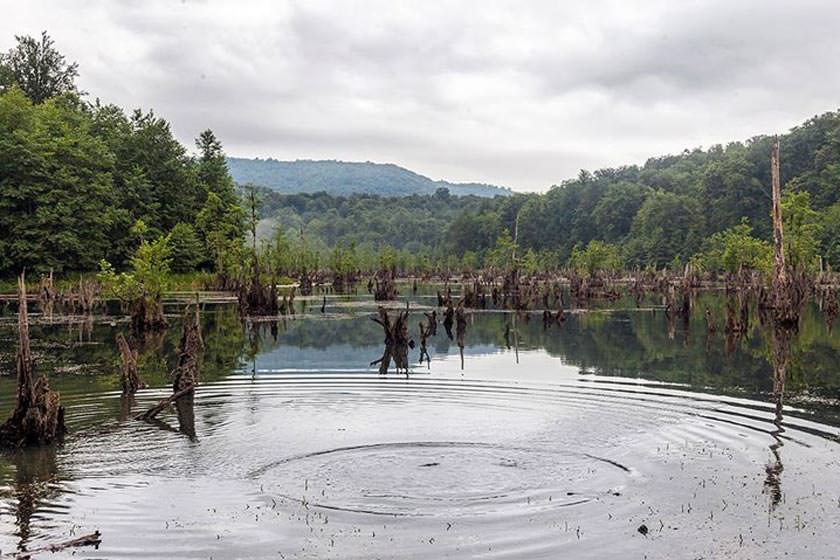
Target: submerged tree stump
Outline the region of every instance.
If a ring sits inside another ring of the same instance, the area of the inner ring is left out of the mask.
[[[19,336],[19,347],[16,359],[17,379],[17,394],[15,407],[10,418],[0,428],[0,447],[17,447],[48,444],[60,439],[66,432],[64,421],[64,409],[60,404],[60,397],[57,392],[50,390],[46,376],[42,376],[33,382],[33,372],[34,366],[30,346],[25,279],[22,273],[18,279],[18,293],[19,307],[18,314]]]
[[[245,316],[264,315],[277,315],[279,310],[277,287],[274,277],[268,285],[263,284],[260,275],[259,270],[255,264],[255,269],[248,283],[241,283],[238,292],[238,301],[241,315]]]
[[[378,316],[371,319],[382,327],[385,335],[385,347],[382,358],[371,363],[371,365],[379,364],[379,374],[387,374],[392,359],[398,374],[402,369],[408,377],[408,348],[414,346],[408,335],[408,321],[409,311],[407,306],[405,311],[398,312],[397,316],[392,320],[387,311],[384,307],[379,307]]]
[[[122,395],[129,395],[135,393],[138,389],[145,388],[146,384],[139,377],[137,364],[138,358],[138,354],[137,350],[131,347],[122,333],[118,333],[116,337],[116,341],[121,357],[121,377]]]
[[[375,301],[385,301],[396,300],[398,293],[395,280],[395,271],[388,269],[382,269],[377,272],[373,279],[374,283],[374,289],[373,293]]]
[[[148,332],[157,332],[164,331],[168,326],[168,322],[164,316],[163,305],[159,295],[154,297],[144,293],[132,303],[130,313],[132,332],[136,335],[142,337]]]
[[[186,395],[193,393],[199,377],[199,361],[203,343],[200,332],[198,309],[197,304],[194,311],[188,308],[185,314],[183,331],[180,343],[178,363],[172,373],[173,379],[173,394],[163,400],[135,418],[142,420],[150,421],[171,404]]]

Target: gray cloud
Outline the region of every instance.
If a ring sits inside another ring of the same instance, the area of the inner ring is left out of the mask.
[[[489,1],[394,2],[378,1],[138,1],[91,0],[80,6],[54,0],[33,0],[7,13],[0,23],[0,49],[12,45],[14,34],[35,34],[46,28],[69,58],[80,62],[82,89],[128,108],[153,108],[172,122],[174,131],[188,146],[203,128],[214,128],[232,155],[386,161],[404,165],[436,179],[494,182],[520,189],[541,190],[576,174],[579,169],[642,162],[648,156],[784,130],[817,113],[837,109],[840,86],[840,44],[835,38],[840,18],[840,6],[831,0],[641,1],[594,0],[586,3]]]

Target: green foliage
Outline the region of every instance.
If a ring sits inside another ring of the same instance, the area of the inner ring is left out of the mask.
[[[169,234],[169,242],[171,249],[171,267],[173,272],[182,273],[195,270],[204,259],[204,250],[201,241],[192,225],[183,222],[176,225]]]
[[[142,241],[135,254],[130,261],[131,266],[130,271],[119,273],[115,271],[111,264],[104,260],[100,264],[100,271],[98,278],[108,293],[124,302],[131,302],[143,297],[153,300],[159,300],[167,286],[169,279],[172,249],[170,243],[170,235],[157,238],[154,242]]]
[[[766,272],[772,271],[773,249],[769,242],[753,237],[751,228],[746,219],[740,224],[721,232],[716,233],[704,242],[702,251],[695,255],[691,260],[692,264],[702,270],[720,272],[738,272],[741,268]]]
[[[517,246],[510,234],[509,229],[504,229],[496,240],[495,246],[490,249],[487,254],[486,263],[490,266],[503,270],[507,270],[516,266],[515,255]]]
[[[821,250],[827,264],[835,271],[840,270],[840,203],[835,203],[824,212],[822,217],[823,229],[821,241]]]
[[[55,98],[36,105],[16,86],[0,96],[0,232],[0,275],[12,275],[24,267],[37,270],[90,270],[109,253],[113,241],[110,232],[120,221],[114,206],[116,195],[108,173],[114,159],[101,140],[93,134],[90,121],[73,101],[62,98]]]
[[[46,33],[39,40],[18,37],[18,46],[0,57],[0,252],[0,276],[12,275],[24,267],[38,271],[95,270],[102,259],[121,267],[127,264],[139,242],[168,234],[176,227],[176,250],[190,251],[189,259],[181,252],[175,266],[184,271],[188,265],[218,263],[223,252],[228,261],[239,258],[243,220],[221,145],[210,130],[203,132],[197,141],[200,157],[192,157],[173,135],[169,123],[152,112],[135,111],[129,117],[117,106],[81,103],[73,84],[78,67],[66,63]],[[206,258],[196,264],[196,251],[186,226],[197,228]]]
[[[782,195],[781,205],[784,231],[786,263],[791,267],[807,270],[814,270],[818,265],[819,249],[824,227],[821,221],[821,215],[811,207],[811,197],[809,192],[787,192]]]
[[[359,270],[359,260],[355,243],[351,242],[347,248],[343,243],[339,243],[333,250],[330,260],[330,268],[335,272],[341,274],[349,274]]]
[[[36,104],[41,103],[50,98],[64,94],[76,92],[75,80],[78,75],[78,65],[74,63],[67,63],[63,55],[54,48],[54,41],[43,31],[39,40],[30,36],[14,36],[18,44],[6,53],[0,55],[0,92],[7,90],[16,85]]]
[[[209,192],[204,205],[195,218],[196,229],[203,244],[207,255],[212,259],[210,262],[216,271],[223,272],[235,271],[242,261],[242,242],[244,226],[244,210],[238,204],[227,204],[215,193]]]
[[[603,272],[610,272],[620,270],[623,264],[619,249],[614,245],[596,240],[591,240],[582,250],[580,246],[573,248],[568,264],[569,268],[573,269],[578,272],[593,276]]]
[[[628,244],[628,252],[631,263],[639,265],[651,265],[660,267],[673,261],[675,257],[686,256],[694,253],[701,243],[703,226],[703,215],[699,202],[690,197],[662,191],[658,191],[648,196],[635,217],[631,231],[631,238]]]

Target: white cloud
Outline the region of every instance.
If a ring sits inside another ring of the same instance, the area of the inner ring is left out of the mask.
[[[12,46],[14,34],[36,34],[46,28],[64,54],[80,63],[82,90],[128,108],[152,108],[172,122],[174,130],[188,146],[200,130],[213,127],[233,156],[391,161],[437,179],[494,182],[519,189],[540,190],[577,174],[578,169],[642,162],[648,156],[784,130],[819,112],[837,109],[840,84],[840,43],[835,38],[840,18],[840,5],[830,1],[690,1],[490,2],[306,1],[200,2],[91,0],[77,3],[31,0],[5,12],[0,24],[0,49]]]

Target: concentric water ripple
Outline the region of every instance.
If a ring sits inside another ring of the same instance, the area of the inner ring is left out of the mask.
[[[7,456],[2,478],[2,551],[12,550],[23,538],[32,546],[98,528],[105,537],[101,551],[77,551],[76,558],[561,558],[779,558],[786,557],[835,558],[840,495],[833,481],[840,470],[840,429],[817,422],[807,410],[750,399],[695,391],[682,384],[587,375],[540,350],[480,352],[469,357],[469,368],[462,371],[458,354],[436,355],[430,369],[416,367],[410,376],[380,376],[366,365],[379,347],[346,348],[353,360],[335,354],[308,364],[308,350],[280,348],[227,375],[201,383],[189,414],[166,413],[154,424],[133,421],[133,416],[167,394],[167,388],[143,390],[130,400],[110,391],[62,391],[72,433],[62,448],[39,451],[39,457]]]
[[[477,442],[395,442],[343,447],[285,458],[258,469],[250,474],[265,482],[269,492],[275,489],[285,498],[294,499],[281,493],[286,489],[294,488],[299,480],[305,479],[307,493],[311,498],[303,497],[311,507],[384,516],[435,516],[449,519],[469,515],[490,515],[504,512],[508,507],[526,504],[530,507],[520,509],[519,515],[534,514],[547,508],[558,508],[584,504],[603,495],[616,494],[624,485],[630,470],[619,463],[590,455],[529,448],[520,448]]]

